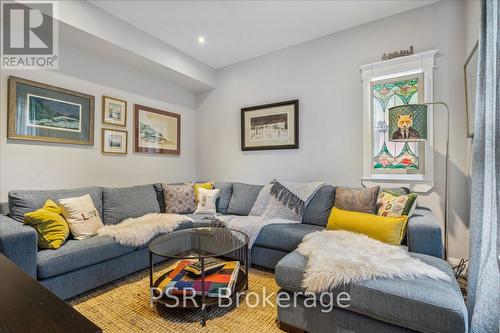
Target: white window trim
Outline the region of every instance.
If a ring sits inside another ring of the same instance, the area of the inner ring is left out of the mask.
[[[370,83],[373,81],[391,77],[422,72],[424,76],[424,102],[433,102],[433,73],[435,66],[435,56],[439,50],[432,50],[403,57],[396,58],[389,60],[363,65],[359,67],[362,75],[363,89],[363,173],[362,182],[385,183],[394,183],[399,181],[403,184],[412,185],[416,184],[424,185],[424,191],[432,189],[434,183],[433,168],[434,143],[433,114],[432,106],[429,106],[428,119],[428,139],[425,144],[425,174],[376,174],[372,173],[372,147],[373,129],[371,109],[371,104],[372,100],[371,96]]]

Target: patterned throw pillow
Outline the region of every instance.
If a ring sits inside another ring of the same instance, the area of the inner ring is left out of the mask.
[[[377,215],[382,216],[396,217],[405,215],[410,217],[416,205],[417,194],[413,193],[405,194],[400,194],[387,190],[383,190],[379,195],[377,201]]]
[[[343,210],[352,211],[375,214],[376,210],[377,198],[380,187],[376,186],[374,187],[357,189],[337,187],[335,191],[335,200],[334,207],[336,207]]]
[[[198,202],[198,189],[201,188],[209,190],[213,189],[214,185],[215,182],[213,181],[209,182],[201,183],[195,183],[194,186],[194,190],[195,204],[199,203]]]
[[[219,189],[209,190],[200,187],[197,192],[198,197],[197,198],[197,206],[195,214],[209,214],[216,215],[216,201],[219,195]]]
[[[167,184],[163,184],[163,188],[165,200],[165,212],[175,214],[189,214],[194,212],[196,207],[195,205],[194,190],[194,184],[190,183],[191,184],[171,185]]]

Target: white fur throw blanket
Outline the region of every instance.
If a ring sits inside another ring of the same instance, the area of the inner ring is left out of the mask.
[[[106,225],[97,231],[97,235],[110,237],[115,239],[120,244],[126,246],[141,246],[148,243],[153,238],[158,235],[174,231],[181,223],[194,220],[186,216],[175,214],[166,214],[152,213],[136,218],[128,218],[115,225]]]
[[[412,279],[418,277],[425,277],[436,279],[450,280],[448,276],[440,270],[425,263],[409,254],[407,250],[401,247],[389,245],[360,234],[344,231],[318,231],[305,236],[302,243],[298,247],[298,252],[308,257],[308,262],[302,285],[308,292],[319,293],[327,291],[347,283],[378,278],[392,278]]]

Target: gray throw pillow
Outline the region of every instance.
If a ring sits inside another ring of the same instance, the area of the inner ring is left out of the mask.
[[[259,185],[254,185],[239,183],[233,183],[233,191],[227,212],[227,214],[232,215],[249,215],[259,193],[263,186]]]
[[[221,213],[222,214],[226,214],[228,209],[229,203],[230,202],[233,190],[233,184],[229,182],[216,182],[214,185],[214,189],[220,189],[219,196],[219,197],[216,202],[217,208],[217,212]]]
[[[378,186],[368,188],[362,188],[356,189],[350,188],[338,187],[335,192],[335,200],[334,207],[345,210],[374,214],[376,213],[376,207],[378,194],[380,187]]]
[[[175,214],[190,214],[194,212],[196,208],[194,197],[194,186],[193,182],[188,184],[176,185],[163,184],[163,188],[165,200],[165,212]]]

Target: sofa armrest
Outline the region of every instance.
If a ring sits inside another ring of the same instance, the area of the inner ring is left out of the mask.
[[[0,252],[2,253],[29,274],[36,278],[37,266],[37,251],[38,247],[37,242],[37,233],[32,227],[27,226],[4,215],[0,215]]]
[[[436,220],[431,210],[423,208],[417,208],[415,211],[413,216],[408,220],[407,239],[408,250],[411,252],[419,253],[436,257],[443,258],[443,246],[442,242],[441,229]]]

